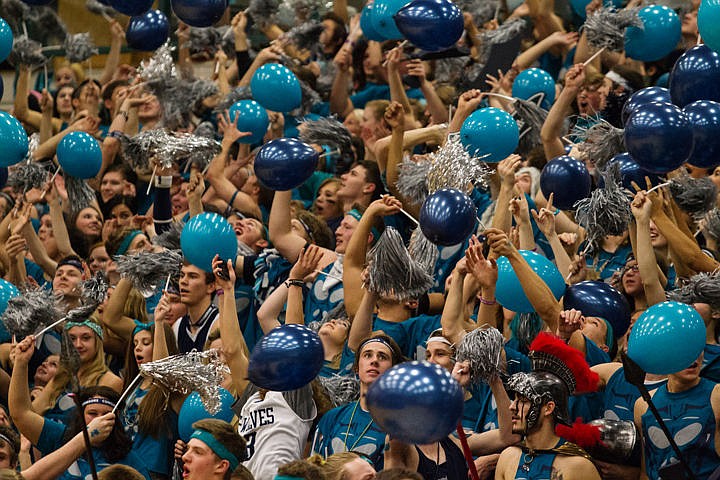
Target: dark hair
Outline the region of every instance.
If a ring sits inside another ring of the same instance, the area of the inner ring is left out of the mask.
[[[322,18],[322,20],[331,20],[335,25],[335,27],[329,43],[333,45],[332,55],[335,56],[347,38],[348,34],[347,28],[342,18],[333,12],[327,12]]]
[[[297,220],[302,224],[312,243],[321,247],[329,249],[333,249],[333,233],[325,221],[321,219],[312,213],[305,210],[298,210],[295,216]]]
[[[111,198],[104,204],[102,209],[104,217],[109,218],[114,208],[119,205],[126,205],[133,214],[137,214],[138,211],[136,198],[128,195],[116,195]]]
[[[129,466],[120,464],[114,464],[98,472],[98,480],[143,480],[146,478],[135,469]]]
[[[192,428],[195,430],[202,430],[210,434],[223,446],[241,462],[246,460],[247,447],[245,439],[227,422],[215,419],[204,419],[193,423]],[[232,472],[229,467],[225,474],[224,478],[229,480],[232,474]]]
[[[95,79],[90,78],[83,80],[74,90],[72,95],[72,99],[78,99],[83,88],[88,84],[92,82],[93,83],[97,86],[100,91],[102,88],[102,86],[100,82]]]
[[[126,433],[119,418],[117,416],[109,437],[103,442],[99,448],[109,463],[116,463],[128,455],[132,448],[132,441]],[[78,401],[81,405],[86,401],[94,397],[100,397],[117,404],[119,398],[119,394],[109,387],[101,386],[82,388],[78,395]],[[82,431],[84,423],[83,421],[84,409],[78,409],[76,408],[69,427],[66,431],[65,436],[65,442],[69,441],[78,433]]]
[[[101,239],[101,235],[93,236],[86,235],[79,231],[76,226],[76,222],[81,212],[88,208],[95,210],[100,216],[102,221],[102,213],[95,205],[88,205],[88,206],[81,208],[72,214],[66,224],[72,248],[79,255],[85,258],[88,256],[90,247]]]
[[[371,183],[375,185],[375,189],[372,195],[372,201],[379,199],[385,190],[380,171],[377,162],[367,160],[357,161],[357,165],[362,166],[365,170],[365,180],[367,183]]]
[[[114,231],[105,242],[106,250],[109,256],[112,258],[117,254],[119,248],[126,237],[128,235],[136,229],[129,227],[124,227],[118,231]]]
[[[18,461],[18,455],[20,451],[20,440],[19,436],[15,430],[9,427],[5,426],[0,426],[0,434],[8,440],[0,439],[0,442],[3,442],[9,445],[10,451],[10,468],[16,468]]]
[[[123,373],[124,388],[127,388],[139,373],[139,367],[134,355],[134,337],[139,331],[134,333],[127,344],[127,348],[125,354],[125,359]],[[163,321],[162,326],[165,332],[166,344],[169,356],[171,356],[179,353],[176,343],[174,340],[174,334],[171,326],[164,322]],[[153,323],[150,327],[149,331],[153,340],[153,349],[154,347],[154,334],[157,327],[157,323]]]
[[[355,352],[355,357],[353,365],[353,371],[357,372],[359,367],[359,360],[361,356],[361,352],[369,340],[374,339],[378,339],[382,341],[382,343],[390,346],[392,357],[392,365],[394,366],[406,360],[403,355],[401,349],[394,339],[385,334],[373,333],[373,334],[363,339],[360,343],[357,352]]]
[[[130,85],[127,80],[119,79],[120,80],[115,80],[108,83],[104,88],[101,95],[103,101],[111,100],[112,96],[114,92],[117,88]]]
[[[203,271],[205,278],[205,284],[208,285],[214,282],[215,282],[215,277],[213,273],[211,272]],[[183,266],[191,266],[192,264],[186,260],[183,260]]]

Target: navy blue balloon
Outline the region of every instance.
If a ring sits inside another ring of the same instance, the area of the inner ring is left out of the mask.
[[[291,190],[303,184],[307,179],[311,177],[317,166],[319,153],[309,145],[294,138],[279,138],[271,141],[262,146],[255,158],[254,171],[261,183],[272,190],[281,191]]]
[[[700,100],[687,105],[683,110],[692,124],[693,140],[693,148],[687,162],[695,166],[705,168],[710,168],[720,164],[720,103],[713,101]]]
[[[258,387],[274,391],[288,391],[300,388],[312,381],[322,368],[324,360],[324,352],[322,344],[317,333],[305,326],[296,324],[286,324],[274,329],[262,338],[256,345],[249,359],[248,374],[249,380]]]
[[[675,63],[669,77],[669,86],[672,102],[681,108],[697,100],[705,100],[720,101],[720,54],[712,50],[706,45],[696,45],[685,52]]]
[[[649,178],[653,186],[661,183],[660,177],[653,173],[641,167],[638,163],[633,160],[626,151],[613,157],[608,164],[608,167],[613,164],[617,163],[620,167],[621,180],[623,187],[631,191],[635,191],[631,183],[634,182],[642,188],[646,188],[646,177]],[[599,182],[601,187],[605,185],[601,177]]]
[[[474,232],[477,212],[476,208],[471,199],[464,193],[455,189],[446,188],[435,191],[427,197],[421,208],[419,221],[422,232],[432,243],[444,246],[456,245],[466,240]]]
[[[450,0],[414,0],[399,10],[394,16],[396,26],[407,40],[423,50],[430,51],[444,50],[454,46],[461,36],[464,30],[462,11]]]
[[[413,361],[399,364],[389,369],[369,386],[366,398],[368,409],[373,419],[385,432],[389,432],[393,438],[412,444],[430,444],[444,439],[455,429],[463,414],[464,396],[462,387],[452,377],[448,371],[434,363]]]
[[[625,124],[624,139],[629,154],[640,166],[654,173],[663,174],[674,170],[682,165],[690,156],[693,146],[693,133],[692,126],[687,116],[679,107],[668,103],[651,102],[636,109]]]
[[[630,324],[631,308],[625,296],[607,283],[600,281],[584,281],[567,287],[563,300],[563,309],[575,309],[581,311],[584,316],[600,317],[610,323],[615,339],[619,338],[625,334]]]
[[[40,6],[47,5],[53,1],[51,0],[23,0],[23,2],[29,5],[36,6]]]
[[[563,210],[570,210],[577,201],[589,196],[591,188],[591,177],[584,163],[570,156],[564,155],[555,158],[546,164],[542,171],[540,178],[540,184],[543,195],[547,198],[552,193],[554,193],[554,205]]]
[[[626,123],[630,115],[638,106],[653,102],[661,102],[672,103],[669,89],[657,86],[643,88],[633,93],[627,100],[623,106],[622,115],[623,124]]]
[[[126,33],[126,39],[129,46],[137,50],[146,51],[151,51],[155,50],[161,46],[167,41],[169,34],[169,23],[165,14],[159,10],[151,10],[146,13],[131,18]]]
[[[220,20],[228,6],[228,0],[171,0],[171,7],[176,16],[185,23],[193,27],[203,28],[212,26]]]
[[[110,0],[110,4],[115,10],[128,16],[138,16],[148,11],[152,6],[154,0]]]
[[[4,188],[7,182],[8,176],[8,169],[5,167],[0,167],[0,189]]]

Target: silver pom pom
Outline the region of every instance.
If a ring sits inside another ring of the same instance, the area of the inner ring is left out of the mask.
[[[28,162],[22,162],[14,167],[8,176],[7,185],[20,192],[26,192],[31,189],[36,188],[40,189],[44,187],[49,177],[47,170],[37,162],[32,161]]]
[[[319,382],[325,390],[334,407],[343,406],[360,398],[360,387],[359,380],[353,375],[341,375],[335,374],[329,377],[317,377]]]
[[[173,221],[169,229],[157,235],[153,241],[154,244],[165,248],[169,250],[180,250],[180,237],[184,226],[184,222],[177,221]]]
[[[632,216],[628,194],[621,186],[621,176],[618,164],[612,164],[603,175],[605,183],[604,188],[596,188],[588,198],[582,199],[575,203],[576,213],[576,221],[587,230],[587,240],[593,248],[597,248],[603,237],[610,235],[620,235],[627,229]]]
[[[587,38],[588,44],[598,49],[605,48],[611,51],[620,52],[624,50],[624,38],[625,30],[631,26],[642,28],[643,26],[642,20],[638,16],[639,8],[634,8],[618,10],[611,8],[601,8],[588,16],[583,27]]]
[[[232,105],[241,100],[252,100],[252,94],[248,86],[241,86],[241,87],[237,87],[229,93],[222,99],[214,110],[215,115],[222,114],[232,106]]]
[[[404,199],[415,205],[422,205],[428,194],[428,188],[427,181],[429,173],[432,167],[432,161],[427,157],[421,157],[416,161],[412,160],[407,156],[399,166],[398,179],[396,183],[396,187]]]
[[[302,96],[301,99],[301,106],[289,113],[293,116],[300,117],[310,114],[313,107],[322,101],[322,100],[318,92],[313,89],[310,85],[298,78],[301,89]]]
[[[605,120],[601,120],[584,131],[584,141],[578,145],[578,149],[585,154],[586,158],[593,162],[599,170],[604,170],[608,161],[618,154],[626,151],[624,140],[624,130],[615,127]]]
[[[711,238],[716,240],[720,239],[720,211],[718,208],[714,208],[705,215],[705,231]]]
[[[462,75],[464,70],[468,64],[468,57],[448,57],[435,60],[435,68],[434,73],[436,82],[441,83],[456,84]]]
[[[456,356],[456,362],[469,362],[471,382],[476,384],[482,381],[488,382],[495,376],[499,374],[504,342],[504,336],[495,328],[489,328],[478,328],[465,335],[457,347]]]
[[[428,191],[432,192],[444,188],[454,188],[466,192],[472,183],[483,188],[488,186],[487,180],[492,173],[485,163],[481,161],[481,157],[470,156],[460,141],[460,136],[452,133],[444,145],[430,156],[432,164],[427,179]]]
[[[184,45],[188,49],[191,56],[202,55],[206,55],[212,59],[221,48],[228,56],[234,56],[234,36],[231,28],[226,26],[217,28],[213,27],[203,28],[191,27],[188,40]]]
[[[439,257],[439,251],[438,247],[426,238],[419,227],[412,232],[408,248],[409,254],[412,259],[424,268],[425,272],[431,275],[433,274],[436,262]]]
[[[71,213],[75,213],[92,205],[96,200],[95,192],[88,184],[86,180],[77,178],[67,175],[64,176],[65,186],[67,192]]]
[[[398,300],[415,299],[428,291],[433,286],[433,278],[425,269],[411,258],[398,231],[391,227],[387,227],[373,248],[367,254],[368,266],[368,290],[384,297],[391,297]]]
[[[172,55],[174,49],[168,41],[164,45],[157,49],[151,58],[147,61],[141,62],[138,72],[141,78],[146,82],[163,81],[168,78],[177,78],[177,72]]]
[[[493,20],[496,16],[500,7],[500,3],[496,0],[461,0],[455,3],[460,7],[463,12],[468,12],[472,15],[474,23],[480,26],[489,21]]]
[[[97,55],[99,51],[92,40],[89,33],[80,33],[76,34],[71,34],[67,36],[64,45],[67,59],[72,63],[81,63],[95,55]]]
[[[217,141],[193,134],[169,132],[163,129],[155,129],[139,133],[132,138],[126,137],[121,139],[123,158],[135,169],[146,170],[150,169],[149,159],[154,158],[162,167],[169,168],[175,163],[186,166],[192,164],[203,170],[220,150],[220,145]]]
[[[301,124],[299,140],[309,144],[327,145],[335,149],[340,149],[342,156],[352,155],[352,143],[351,134],[343,124],[334,118],[321,118],[317,120],[306,121]]]
[[[221,363],[217,350],[209,350],[201,352],[193,351],[186,354],[176,355],[141,365],[140,372],[144,377],[151,378],[155,384],[170,392],[186,395],[195,391],[199,393],[204,406],[210,414],[215,414],[220,410],[219,393],[219,386],[223,379],[223,375],[228,372],[227,366]]]
[[[195,129],[193,133],[194,135],[208,139],[215,140],[217,133],[216,129],[212,122],[208,121],[204,121],[199,124]]]
[[[320,34],[324,31],[324,27],[322,23],[318,21],[310,20],[312,21],[305,22],[292,28],[284,34],[284,38],[290,43],[294,45],[299,49],[313,51],[318,48]]]
[[[105,300],[109,286],[107,279],[103,273],[99,272],[96,275],[82,282],[80,286],[82,292],[81,297],[83,303],[100,305]]]
[[[138,290],[145,291],[151,290],[166,280],[169,275],[173,277],[179,277],[180,269],[182,262],[182,254],[177,250],[170,250],[157,253],[149,253],[145,252],[129,255],[120,255],[113,258],[117,263],[117,272],[126,276]]]
[[[696,219],[702,218],[705,214],[714,208],[717,200],[717,188],[710,178],[706,177],[696,179],[686,175],[682,175],[671,180],[669,187],[672,196],[679,208],[686,212]]]
[[[541,136],[542,127],[548,114],[548,112],[532,101],[516,98],[514,103],[515,113],[514,117],[519,120],[518,125],[523,133],[523,136],[526,142],[533,147],[542,143]]]
[[[669,299],[692,305],[694,303],[707,303],[714,312],[720,309],[720,272],[716,272],[709,273],[702,273],[692,276],[682,287],[669,292]]]
[[[274,18],[277,13],[279,6],[279,0],[251,0],[247,9],[246,12],[252,19],[255,24],[262,26],[269,24],[274,23]]]
[[[86,0],[86,9],[92,13],[108,18],[116,17],[117,12],[112,7],[105,5],[96,0]]]
[[[48,58],[45,57],[42,51],[42,45],[38,42],[25,35],[22,35],[14,39],[10,60],[15,65],[25,65],[33,68],[42,66],[48,62]]]
[[[40,287],[24,291],[21,295],[8,300],[7,307],[2,316],[2,320],[8,332],[19,340],[38,331],[44,327],[50,325],[60,318],[60,312],[56,305],[56,298],[51,292],[43,288]]]
[[[484,64],[487,60],[491,50],[494,45],[498,45],[506,43],[523,34],[528,26],[523,19],[515,19],[504,23],[494,30],[490,30],[484,31],[481,35],[481,45],[478,57],[480,63]]]

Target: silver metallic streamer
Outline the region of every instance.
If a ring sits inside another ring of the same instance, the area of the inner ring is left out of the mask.
[[[81,63],[99,53],[98,49],[95,45],[89,33],[80,33],[76,34],[68,34],[64,43],[64,48],[66,52],[66,58],[72,63]]]
[[[303,23],[292,28],[282,36],[287,40],[301,50],[306,50],[313,51],[318,48],[320,35],[324,30],[323,24],[318,21],[312,20]]]
[[[720,237],[720,211],[718,208],[714,208],[705,215],[705,231],[709,236],[717,241]]]
[[[494,19],[497,11],[500,6],[499,2],[496,0],[460,0],[455,3],[460,7],[463,12],[469,12],[473,17],[474,25],[481,26],[485,23]]]
[[[334,374],[329,377],[317,377],[319,382],[325,390],[333,404],[336,407],[344,405],[359,399],[360,395],[360,387],[359,380],[353,375],[342,375]]]
[[[230,370],[221,362],[218,352],[214,349],[201,352],[193,351],[186,354],[176,355],[140,365],[140,373],[144,376],[152,379],[154,383],[170,392],[186,395],[194,391],[198,392],[205,408],[211,415],[216,413],[220,410],[219,393],[219,387],[224,375]]]
[[[696,179],[686,174],[680,176],[675,178],[670,181],[669,189],[672,196],[679,208],[686,212],[696,219],[702,218],[708,212],[714,208],[717,200],[717,187],[708,176]]]
[[[583,137],[586,140],[578,145],[578,149],[585,154],[586,158],[593,162],[599,170],[604,170],[608,161],[618,154],[627,151],[624,142],[624,130],[615,127],[605,120],[600,120],[584,131]]]
[[[605,48],[611,51],[620,52],[624,50],[624,37],[625,31],[628,27],[633,26],[643,28],[642,20],[638,16],[639,7],[635,8],[616,10],[612,8],[603,7],[588,16],[583,26],[587,39],[589,45],[598,49]]]
[[[481,33],[481,45],[478,57],[480,63],[484,64],[487,60],[493,46],[503,44],[521,35],[526,31],[527,25],[523,19],[515,19],[504,23],[494,30],[487,30]]]
[[[432,167],[432,162],[430,158],[426,156],[420,157],[413,161],[408,155],[399,166],[398,179],[396,183],[397,189],[405,200],[415,205],[422,205],[428,195],[428,187],[427,182],[429,173]]]
[[[86,9],[92,13],[106,17],[115,17],[117,14],[116,10],[109,6],[103,4],[96,0],[86,0]]]
[[[33,68],[42,66],[48,62],[48,58],[45,57],[42,51],[42,45],[38,42],[24,35],[15,38],[9,60],[13,65],[25,65]]]
[[[720,310],[720,272],[704,273],[697,274],[688,279],[683,286],[674,290],[670,291],[668,295],[670,299],[691,305],[695,303],[707,303],[713,311]]]
[[[65,186],[68,196],[69,203],[72,213],[78,212],[84,208],[91,206],[96,200],[95,192],[88,184],[86,180],[73,177],[69,175],[65,175],[64,178],[65,182]]]
[[[438,247],[425,237],[420,228],[416,228],[413,232],[411,236],[408,248],[409,254],[418,264],[422,266],[427,274],[432,275],[434,272],[436,262],[439,257],[439,251]]]
[[[2,316],[2,320],[8,332],[19,340],[38,331],[43,327],[51,324],[60,318],[60,312],[57,307],[55,297],[49,290],[40,287],[23,291],[21,295],[8,300],[6,309]]]
[[[241,86],[234,89],[229,93],[222,99],[214,110],[215,115],[222,114],[232,106],[232,105],[241,100],[247,100],[252,99],[252,94],[249,87]]]
[[[542,127],[548,114],[548,112],[532,101],[516,98],[514,103],[515,113],[519,120],[521,120],[529,130],[524,136],[524,140],[534,147],[542,143],[541,136]]]
[[[456,361],[461,362],[465,361],[469,362],[471,382],[476,384],[482,381],[489,382],[492,378],[500,373],[504,340],[503,335],[495,328],[490,327],[488,328],[478,328],[466,334],[457,346],[456,357]]]
[[[25,161],[13,167],[8,176],[7,185],[15,189],[20,192],[25,192],[33,188],[42,189],[49,179],[49,174],[43,166],[37,162],[33,161],[29,162]]]
[[[279,5],[279,0],[251,0],[247,9],[246,12],[252,19],[255,24],[262,26],[269,24],[274,23],[274,18],[278,11]]]
[[[471,156],[465,149],[460,140],[460,136],[456,134],[451,134],[443,146],[435,152],[430,155],[432,164],[427,179],[428,191],[431,193],[443,188],[454,188],[467,193],[473,184],[484,188],[488,186],[487,179],[491,175],[491,171],[480,157]]]
[[[180,237],[184,226],[184,222],[177,221],[173,221],[169,229],[159,234],[154,238],[153,243],[169,250],[180,250]]]
[[[170,168],[174,164],[184,165],[189,163],[196,165],[199,169],[203,170],[220,150],[220,143],[212,139],[188,133],[181,133],[173,132],[162,129],[155,129],[139,133],[132,137],[125,137],[121,139],[123,156],[133,168],[144,170],[152,169],[149,163],[149,158],[154,158],[161,167]]]
[[[621,235],[628,227],[632,214],[628,192],[622,188],[619,164],[613,164],[602,174],[605,182],[604,188],[598,188],[592,191],[590,197],[578,201],[575,205],[575,217],[577,222],[587,230],[587,241],[591,244],[591,248],[596,249],[604,237],[608,235]]]
[[[178,250],[169,250],[158,253],[150,252],[145,252],[129,255],[120,255],[113,258],[117,263],[117,270],[120,274],[124,275],[132,282],[134,287],[140,290],[150,290],[166,281],[168,275],[175,277],[179,277],[180,269],[182,262],[182,253]]]
[[[170,77],[174,78],[178,76],[174,61],[172,55],[174,49],[168,41],[164,45],[157,49],[153,55],[149,60],[141,62],[138,72],[141,78],[146,82],[159,81],[163,81]]]
[[[304,142],[310,144],[327,145],[335,149],[340,149],[343,156],[352,155],[352,143],[351,134],[343,124],[336,119],[332,118],[319,118],[321,119],[305,121],[301,125],[299,138]]]

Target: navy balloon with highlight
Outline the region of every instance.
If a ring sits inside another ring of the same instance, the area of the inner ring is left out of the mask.
[[[128,16],[138,16],[148,11],[152,6],[154,0],[110,0],[110,5],[119,12]]]
[[[608,167],[613,164],[617,163],[620,169],[621,181],[623,187],[631,192],[635,191],[632,184],[633,182],[642,188],[646,188],[646,178],[649,178],[652,186],[659,184],[661,181],[659,176],[641,167],[638,163],[633,160],[627,152],[616,155],[608,163]],[[599,182],[601,187],[605,184],[600,177]]]
[[[432,243],[445,246],[455,245],[463,242],[472,234],[475,229],[477,210],[471,199],[464,193],[455,189],[440,189],[429,195],[421,207],[419,221],[422,232]]]
[[[271,141],[262,146],[255,157],[254,168],[255,173],[262,184],[271,189],[278,191],[287,191],[302,185],[313,173],[316,169],[319,155],[317,151],[309,145],[294,138],[279,138]]]
[[[584,281],[568,286],[563,298],[563,308],[580,310],[585,317],[599,317],[610,323],[614,338],[620,338],[625,334],[630,324],[631,310],[630,306],[624,295],[607,283],[600,281]]]
[[[163,12],[159,10],[152,10],[144,14],[137,16],[131,18],[126,32],[126,39],[129,46],[137,50],[144,51],[151,51],[155,50],[161,46],[167,41],[169,34],[169,23],[167,18]]]
[[[202,28],[211,27],[221,19],[228,6],[228,0],[171,0],[171,7],[176,16],[185,23],[193,27]]]
[[[653,102],[672,103],[669,89],[657,86],[647,87],[634,92],[627,100],[623,106],[622,115],[623,125],[635,109],[642,105]]]
[[[693,139],[693,148],[687,162],[695,166],[703,168],[712,168],[720,164],[720,103],[712,101],[699,100],[688,105],[683,109],[692,125]]]
[[[698,100],[705,100],[720,101],[720,54],[714,51],[705,45],[696,45],[685,52],[675,63],[669,77],[669,86],[672,102],[682,108],[687,105]]]
[[[462,12],[451,0],[413,0],[398,11],[394,16],[396,26],[406,39],[419,48],[428,51],[437,51],[449,49],[460,39],[464,30],[464,24]]]
[[[543,194],[547,199],[552,192],[554,195],[554,205],[563,210],[570,210],[577,201],[587,197],[590,195],[592,180],[588,170],[584,163],[570,156],[564,155],[555,158],[546,164],[541,173],[540,178],[540,186]]]

